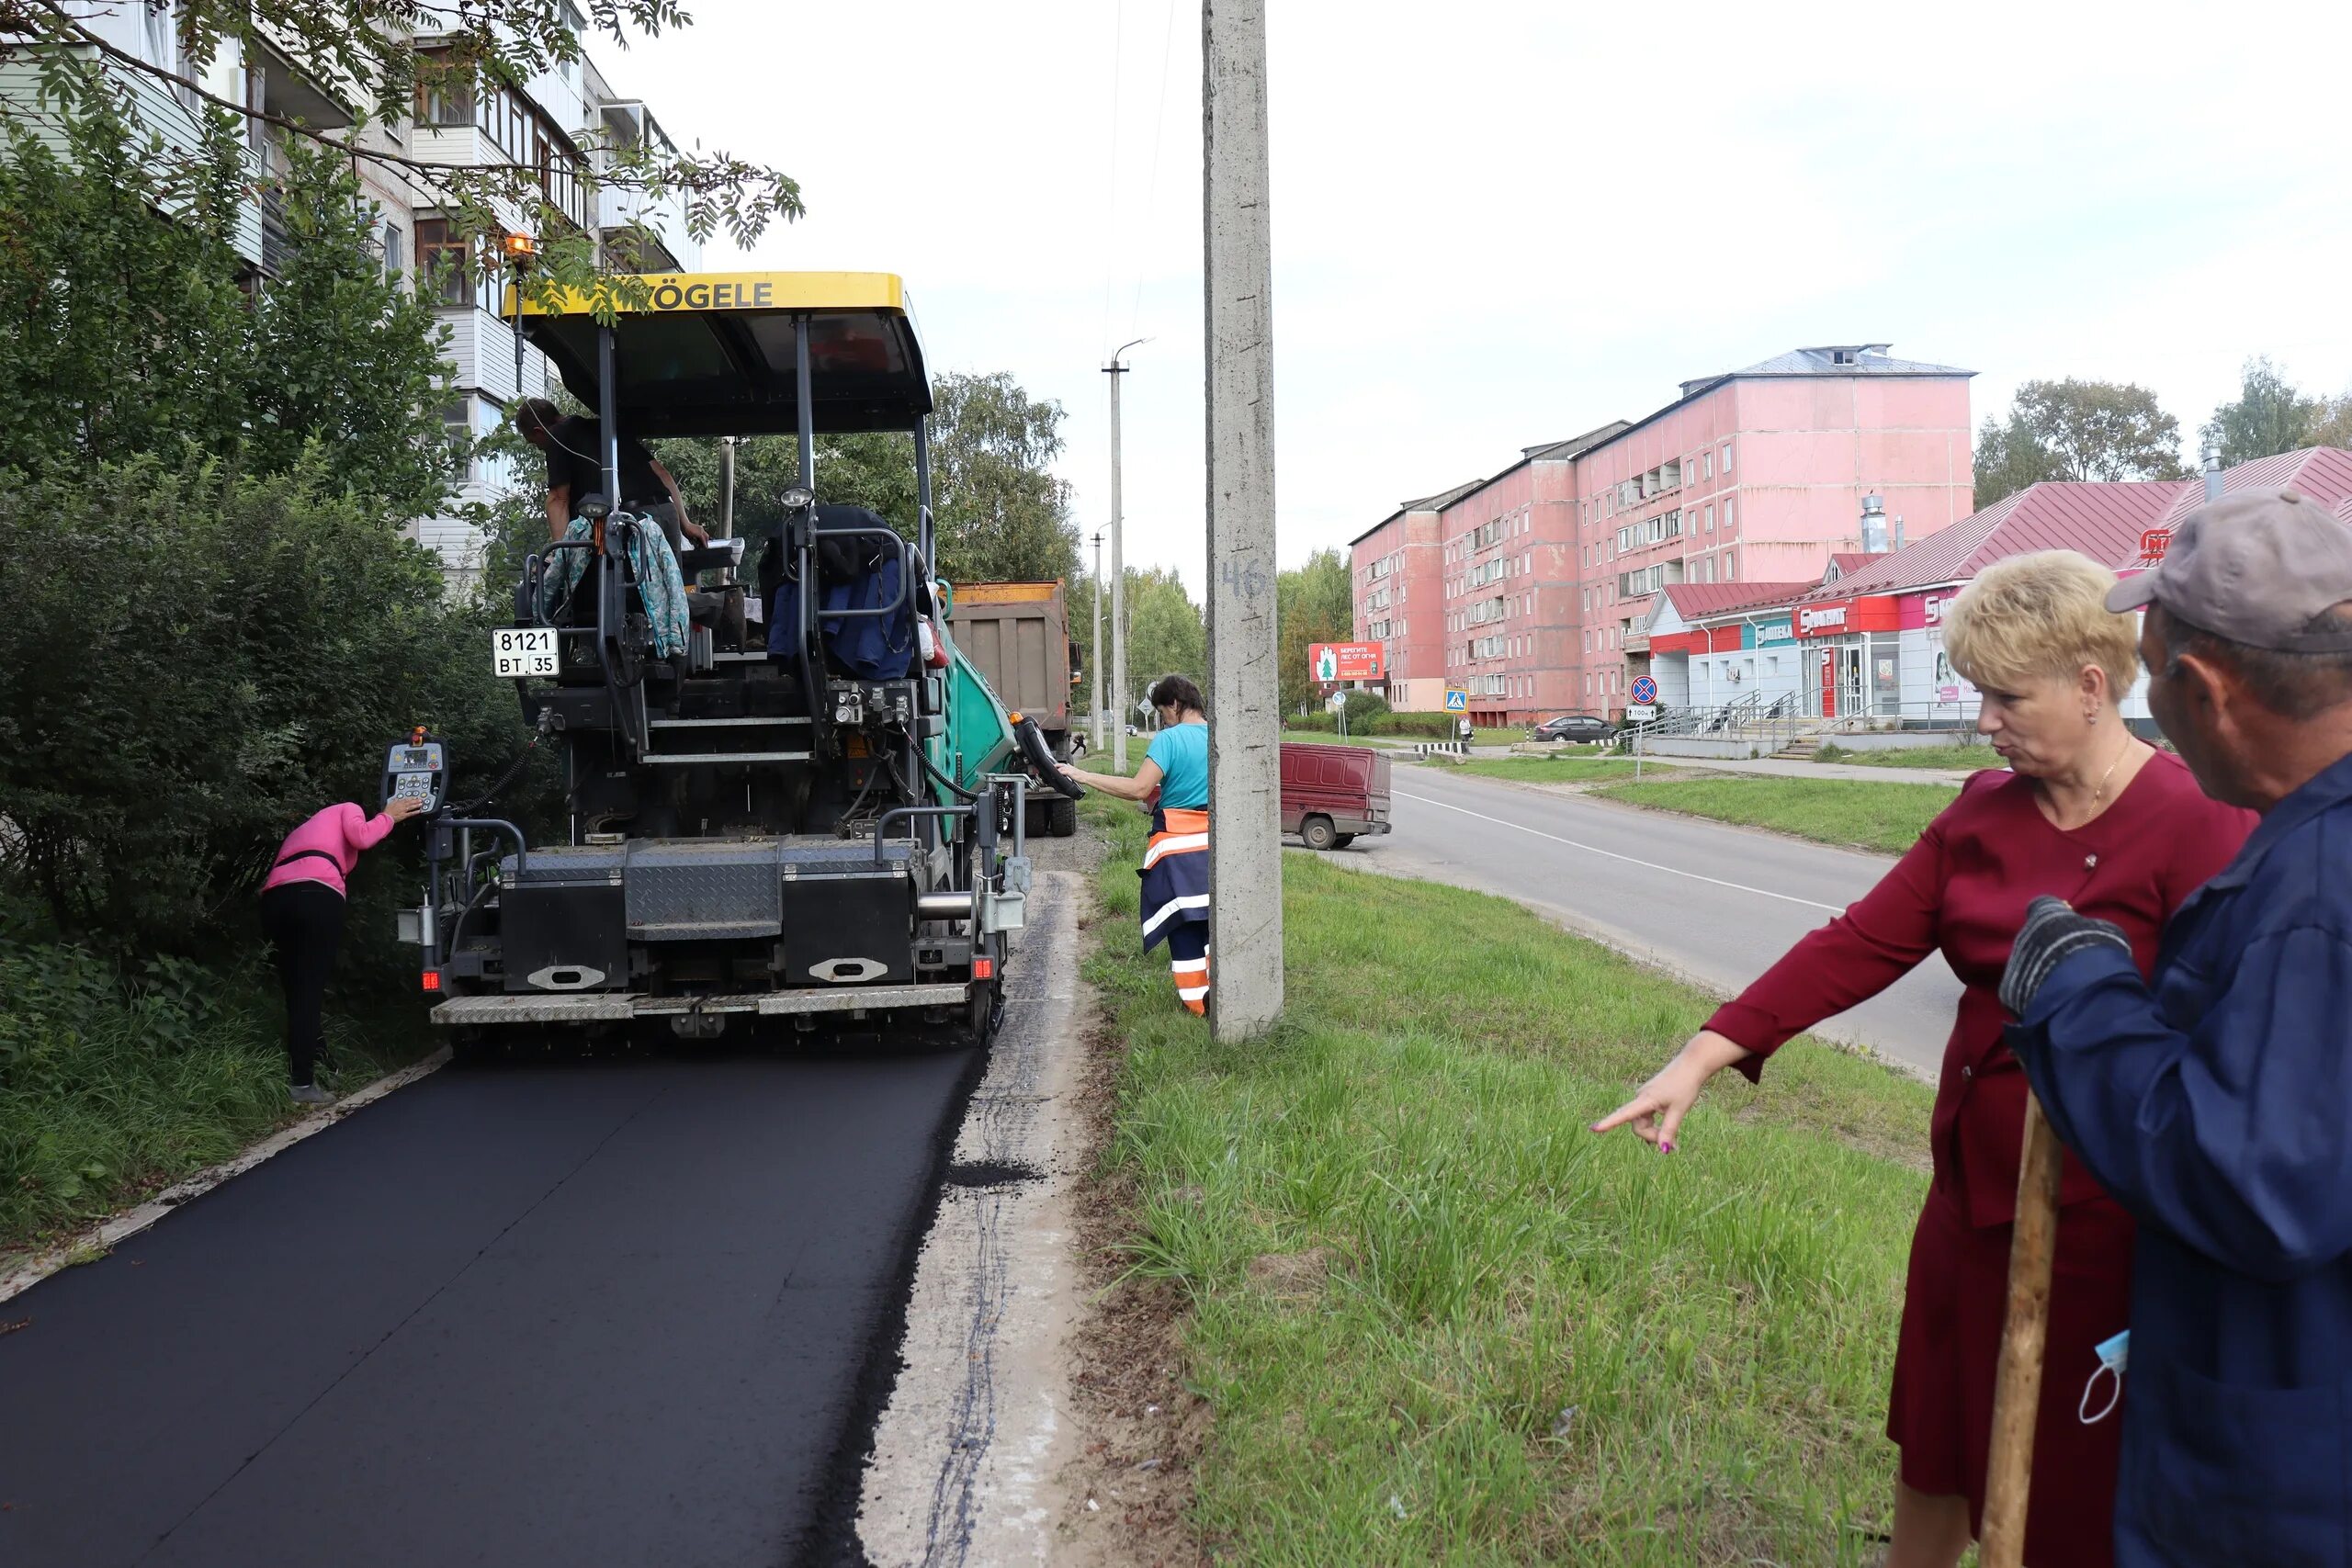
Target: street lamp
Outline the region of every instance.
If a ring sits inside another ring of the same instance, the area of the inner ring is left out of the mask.
[[[532,236],[524,232],[508,232],[503,238],[501,252],[504,266],[509,276],[514,300],[511,326],[514,343],[514,397],[518,404],[523,395],[525,344],[521,323],[523,309],[522,280],[536,261],[536,243]]]

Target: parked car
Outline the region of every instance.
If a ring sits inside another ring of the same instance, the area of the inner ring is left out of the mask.
[[[1604,742],[1613,738],[1618,728],[1604,717],[1589,714],[1570,714],[1557,716],[1530,729],[1527,736],[1531,740],[1580,743]]]
[[[1281,831],[1298,836],[1308,848],[1318,851],[1346,848],[1359,835],[1391,832],[1390,757],[1371,748],[1306,743],[1283,743],[1280,757]]]

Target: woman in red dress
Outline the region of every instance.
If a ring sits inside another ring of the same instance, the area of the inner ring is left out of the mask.
[[[1876,888],[1793,949],[1711,1021],[1599,1132],[1626,1124],[1666,1154],[1707,1079],[1728,1066],[1755,1081],[1768,1055],[1797,1033],[1876,994],[1939,950],[1965,987],[1944,1056],[1931,1121],[1932,1181],[1910,1258],[1886,1430],[1901,1450],[1888,1568],[1951,1568],[1980,1527],[2028,1083],[2004,1045],[1997,986],[2030,899],[2049,893],[2125,930],[2143,974],[2153,968],[2162,927],[2181,902],[2234,855],[2255,818],[2207,800],[2179,761],[2133,738],[2116,706],[2138,671],[2133,622],[2103,608],[2112,574],[2071,551],[2000,561],[1978,577],[1946,613],[1944,637],[1952,665],[1982,690],[1979,728],[2011,770],[1979,772]],[[2035,1568],[2102,1568],[2109,1562],[2120,1413],[2086,1425],[2077,1412],[2101,1342],[2127,1328],[2132,1222],[2069,1154],[2064,1162],[2056,1258],[2025,1554]]]

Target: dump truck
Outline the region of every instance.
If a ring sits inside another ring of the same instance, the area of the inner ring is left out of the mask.
[[[958,649],[984,674],[997,696],[1015,714],[1035,721],[1057,762],[1069,760],[1077,692],[1084,674],[1080,649],[1069,634],[1066,585],[1057,581],[985,582],[957,585],[950,624]],[[1041,795],[1029,801],[1027,831],[1065,838],[1076,832],[1077,802],[1058,795]]]
[[[928,442],[932,391],[901,280],[885,273],[651,275],[550,299],[508,297],[513,313],[595,420],[564,426],[594,448],[605,491],[578,499],[569,531],[528,557],[514,592],[513,621],[491,631],[493,671],[514,682],[524,716],[561,760],[566,829],[538,842],[481,801],[447,799],[451,761],[429,734],[405,736],[388,757],[384,790],[425,801],[426,890],[402,926],[424,951],[422,985],[459,1051],[531,1032],[704,1039],[759,1024],[873,1039],[936,1026],[984,1043],[999,1023],[1011,936],[1024,925],[1028,796],[1040,788],[1076,799],[1036,726],[1012,717],[953,638],[953,586],[936,578]],[[623,438],[717,438],[764,434],[797,436],[798,474],[762,536],[680,548],[647,497],[624,493]],[[908,435],[918,515],[901,528],[862,508],[820,502],[814,436],[878,431]]]

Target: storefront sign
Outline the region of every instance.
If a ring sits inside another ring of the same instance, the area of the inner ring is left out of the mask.
[[[1957,596],[1957,589],[1939,588],[1929,592],[1905,596],[1898,603],[1897,625],[1905,630],[1939,627]]]
[[[1786,616],[1773,620],[1749,624],[1753,640],[1746,646],[1759,647],[1793,640],[1793,633],[1791,622]]]
[[[1898,602],[1891,596],[1876,595],[1815,604],[1798,604],[1794,612],[1794,634],[1800,637],[1822,637],[1865,631],[1893,631],[1899,626]]]

